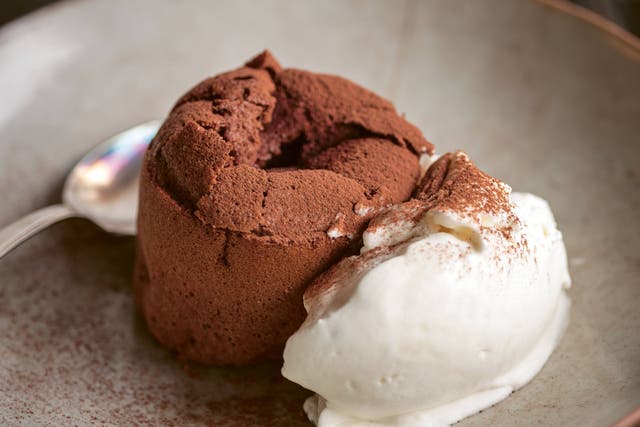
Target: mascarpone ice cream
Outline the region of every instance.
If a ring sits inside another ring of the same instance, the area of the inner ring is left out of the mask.
[[[529,381],[538,373],[557,344],[568,322],[569,302],[564,290],[570,286],[564,243],[547,202],[531,194],[513,193],[507,185],[479,171],[463,152],[444,154],[429,168],[410,201],[383,210],[370,223],[364,234],[361,255],[346,258],[313,282],[303,296],[308,318],[285,344],[283,376],[317,393],[304,404],[309,418],[319,426],[445,426],[492,405]]]

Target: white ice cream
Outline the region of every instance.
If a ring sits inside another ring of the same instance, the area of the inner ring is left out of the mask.
[[[283,375],[318,394],[305,402],[305,410],[311,420],[321,427],[390,426],[415,427],[446,426],[494,404],[525,384],[537,374],[558,342],[568,321],[569,301],[564,291],[570,284],[564,245],[548,204],[540,198],[529,194],[514,193],[510,197],[512,205],[508,214],[497,216],[475,212],[429,209],[416,221],[399,221],[394,211],[417,209],[410,204],[399,205],[375,220],[364,236],[364,246],[358,260],[334,272],[332,286],[304,299],[309,318],[288,341],[284,353]],[[510,192],[509,186],[499,183],[497,191]]]

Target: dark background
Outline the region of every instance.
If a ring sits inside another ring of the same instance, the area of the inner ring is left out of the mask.
[[[600,14],[617,23],[624,28],[640,37],[640,0],[572,0],[572,2],[590,9]],[[0,25],[45,5],[55,2],[59,0],[0,0]]]

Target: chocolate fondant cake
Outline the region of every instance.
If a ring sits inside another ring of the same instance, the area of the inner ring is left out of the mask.
[[[382,207],[409,199],[420,176],[419,156],[433,151],[418,129],[399,116],[390,102],[345,79],[293,69],[283,69],[267,51],[248,62],[244,67],[204,80],[178,100],[147,152],[142,169],[138,225],[138,253],[135,280],[136,299],[153,334],[161,343],[176,350],[183,358],[203,363],[241,365],[281,355],[283,344],[306,317],[301,298],[311,280],[344,256],[352,254],[369,219]]]

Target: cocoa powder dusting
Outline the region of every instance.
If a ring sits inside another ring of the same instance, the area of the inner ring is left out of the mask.
[[[483,213],[497,216],[503,214],[507,215],[511,213],[511,205],[509,199],[509,195],[501,181],[483,172],[475,166],[463,151],[443,154],[428,170],[414,192],[414,197],[426,203],[426,208],[431,209],[436,206],[440,209],[456,212],[465,212],[471,215],[475,215]]]

